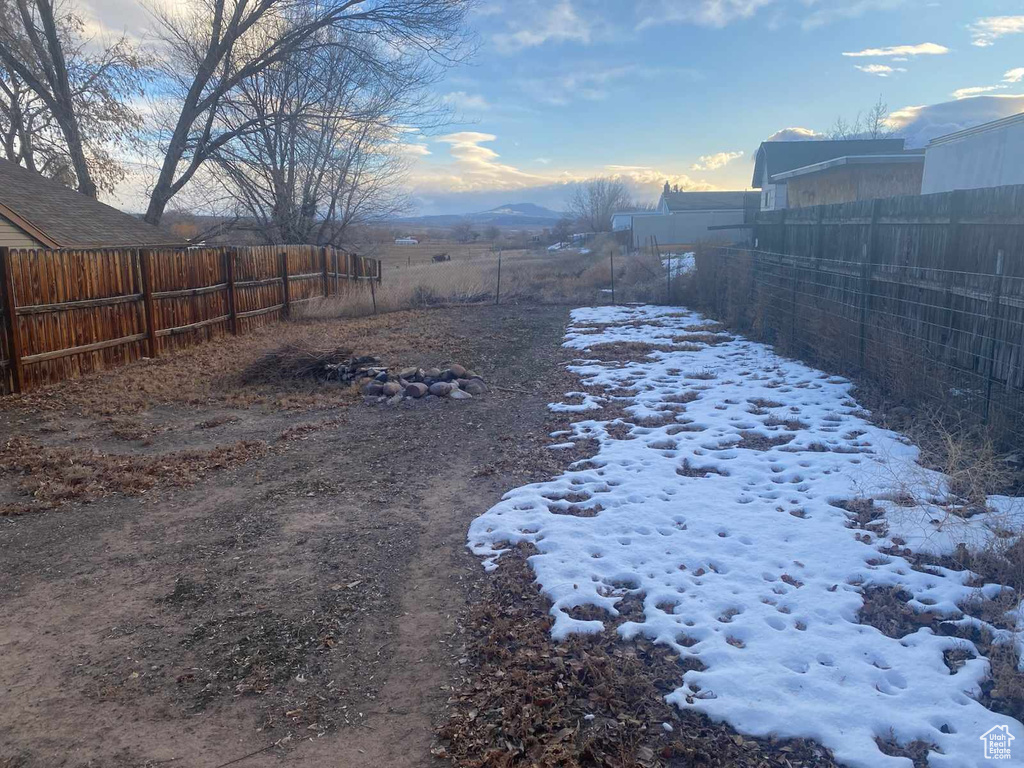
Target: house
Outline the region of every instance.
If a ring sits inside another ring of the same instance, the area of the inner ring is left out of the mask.
[[[771,178],[775,184],[786,184],[787,208],[798,208],[879,198],[921,194],[925,157],[923,149],[896,154],[848,155],[776,174]]]
[[[829,141],[781,141],[763,142],[756,153],[752,187],[761,190],[760,210],[780,210],[788,207],[788,180],[779,175],[789,172],[844,157],[861,157],[871,155],[902,155],[904,151],[904,139],[853,139]]]
[[[758,206],[758,193],[731,191],[694,192],[673,190],[667,183],[659,201],[655,216],[634,216],[632,220],[633,246],[641,249],[654,240],[660,245],[688,245],[704,241],[722,241],[734,239],[735,233],[729,233],[726,228],[744,225]]]
[[[646,210],[642,211],[617,211],[613,213],[611,218],[612,230],[614,232],[626,231],[632,229],[634,217],[661,215],[658,211]]]
[[[922,189],[923,194],[946,192],[961,189],[971,189],[1024,184],[1024,113],[1016,115],[937,138],[926,147]]]
[[[146,223],[142,219],[109,206],[9,161],[0,160],[0,246],[20,248],[90,248],[174,245],[183,245],[186,241],[172,233]]]

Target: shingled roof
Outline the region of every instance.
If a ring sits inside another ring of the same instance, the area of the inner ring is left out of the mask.
[[[65,248],[129,247],[184,244],[183,239],[163,229],[147,224],[139,218],[102,203],[11,162],[0,159],[0,215],[49,248]]]
[[[777,174],[845,156],[859,156],[879,154],[901,154],[904,150],[904,139],[861,139],[826,141],[782,141],[762,142],[756,156],[752,187],[761,189],[765,168],[769,178]]]
[[[741,191],[727,191],[697,192],[682,191],[678,192],[663,192],[663,199],[670,212],[720,210],[743,210],[746,193]],[[754,197],[758,197],[755,192]]]

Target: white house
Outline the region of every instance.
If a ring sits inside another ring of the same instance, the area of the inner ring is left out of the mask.
[[[761,144],[756,155],[752,187],[761,190],[760,209],[765,211],[789,208],[787,180],[781,174],[844,157],[861,157],[869,155],[898,155],[904,152],[904,139],[853,139],[829,141],[769,141]]]
[[[971,189],[1024,184],[1024,113],[933,139],[926,148],[922,190],[923,194],[946,192],[961,189]]]
[[[661,245],[688,245],[703,241],[722,241],[735,239],[737,231],[724,229],[744,224],[750,212],[757,209],[757,194],[739,191],[700,192],[674,191],[666,184],[655,214],[640,217],[635,215],[632,220],[633,246],[641,249],[654,239]]]

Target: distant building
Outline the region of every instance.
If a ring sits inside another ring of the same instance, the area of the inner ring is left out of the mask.
[[[612,230],[614,232],[624,231],[632,228],[634,217],[651,216],[661,215],[659,211],[644,210],[646,211],[618,211],[614,212],[611,218]]]
[[[394,241],[396,245],[403,245],[408,246],[417,245],[420,243],[417,239],[409,237],[405,237],[401,238],[396,238]]]
[[[654,240],[660,245],[688,245],[706,241],[727,241],[736,239],[736,232],[725,228],[746,224],[757,209],[759,195],[755,192],[729,191],[697,192],[674,191],[666,184],[657,207],[656,216],[634,216],[632,220],[632,240],[634,247],[645,247]]]
[[[971,189],[1024,184],[1024,113],[933,139],[926,148],[922,187],[922,194],[946,192],[961,189]]]
[[[788,190],[789,179],[781,177],[786,173],[840,158],[861,157],[872,155],[902,155],[904,151],[904,139],[855,139],[832,141],[784,141],[762,142],[756,156],[752,187],[760,190],[760,210],[780,210],[789,207]]]
[[[907,195],[921,195],[925,157],[923,151],[911,151],[897,154],[861,155],[844,156],[774,175],[771,180],[777,184],[785,183],[788,209]]]
[[[90,248],[146,246],[185,244],[185,240],[165,230],[146,223],[140,218],[111,207],[12,162],[0,159],[0,246],[19,248]]]

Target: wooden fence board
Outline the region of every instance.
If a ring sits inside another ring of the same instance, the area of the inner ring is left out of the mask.
[[[1,249],[0,298],[0,394],[15,391],[19,370],[22,391],[127,363],[154,352],[167,353],[213,339],[229,331],[246,332],[283,318],[285,293],[281,265],[289,266],[288,292],[295,301],[307,301],[330,294],[330,282],[324,279],[330,263],[347,263],[362,273],[380,273],[373,260],[314,246],[256,246],[234,248],[212,247],[194,248],[67,250]],[[334,281],[355,279],[355,275],[334,275]]]

